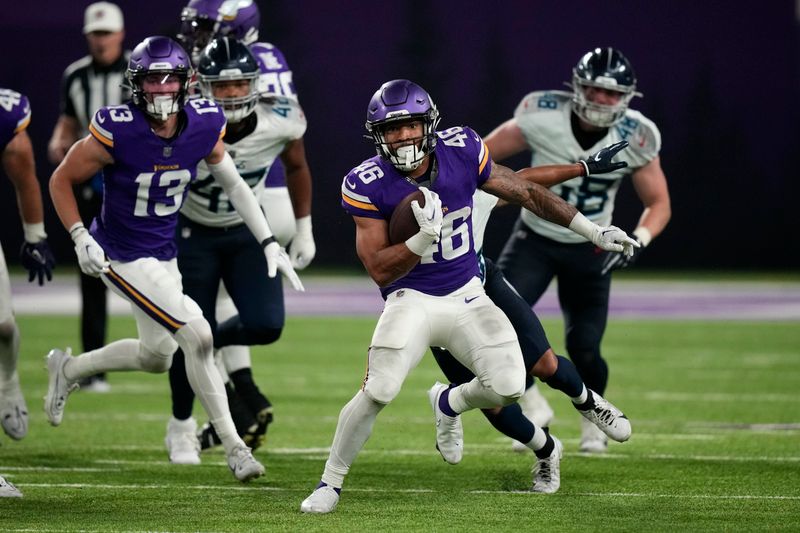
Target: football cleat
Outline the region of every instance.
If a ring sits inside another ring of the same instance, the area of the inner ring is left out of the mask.
[[[428,392],[428,396],[434,413],[436,428],[436,447],[442,456],[444,460],[450,464],[457,464],[461,461],[463,454],[463,428],[460,416],[452,417],[445,414],[439,409],[439,399],[442,393],[450,387],[437,381]]]
[[[601,454],[607,452],[608,441],[608,437],[593,423],[589,419],[581,418],[581,438],[579,448],[579,452]]]
[[[323,514],[332,512],[337,506],[340,496],[338,491],[332,487],[321,483],[312,493],[312,494],[301,503],[300,510],[305,513]]]
[[[525,417],[529,419],[535,425],[540,428],[549,427],[554,416],[554,412],[545,398],[541,393],[536,383],[535,383],[519,398],[518,402]],[[521,453],[531,451],[524,443],[516,440],[512,440],[512,447],[513,451]]]
[[[26,403],[21,391],[18,378],[15,374],[12,380],[4,387],[0,389],[0,425],[8,436],[15,440],[19,440],[23,438],[27,435],[28,427],[28,412]]]
[[[167,449],[170,462],[174,464],[191,465],[198,465],[201,461],[199,456],[200,450],[200,443],[196,435],[197,427],[196,421],[192,418],[182,421],[175,418],[171,417],[167,425],[167,431],[165,439],[165,444]]]
[[[0,498],[7,497],[15,497],[20,498],[24,495],[14,485],[6,480],[0,475]]]
[[[257,422],[248,428],[240,435],[245,443],[254,451],[263,445],[266,441],[266,434],[268,426],[273,420],[272,407],[263,410],[255,415]],[[221,445],[222,443],[211,423],[205,423],[196,434],[202,450],[207,449]]]
[[[542,459],[538,459],[533,469],[533,484],[531,490],[532,492],[550,494],[557,492],[560,487],[560,461],[563,454],[563,446],[559,439],[553,436],[554,448],[550,455],[546,458]]]
[[[47,393],[45,397],[45,403],[44,407],[49,423],[54,426],[58,426],[62,420],[66,402],[68,395],[79,387],[78,382],[70,382],[66,377],[64,373],[64,367],[71,357],[71,349],[67,347],[66,351],[55,349],[51,350],[46,357],[47,367],[49,377]]]
[[[630,422],[624,414],[617,408],[598,394],[592,391],[589,391],[593,400],[594,406],[587,410],[579,410],[583,417],[591,422],[599,428],[605,435],[618,442],[623,442],[628,440],[631,435],[631,426]]]
[[[227,459],[230,468],[234,475],[239,481],[246,482],[264,475],[265,471],[264,466],[253,457],[250,448],[241,445],[234,448]]]
[[[213,426],[207,421],[200,429],[197,434],[197,438],[200,444],[201,450],[204,450],[218,446],[222,444],[221,440],[218,436]]]

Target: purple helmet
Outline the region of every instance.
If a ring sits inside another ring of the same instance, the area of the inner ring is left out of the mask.
[[[254,0],[191,0],[181,13],[181,28],[178,38],[191,54],[193,61],[197,62],[202,51],[214,37],[220,37],[229,36],[248,45],[258,40],[260,21],[260,14],[259,9]]]
[[[366,127],[375,144],[378,155],[390,161],[395,167],[404,172],[409,172],[419,167],[426,156],[434,151],[436,144],[436,135],[435,131],[440,119],[438,111],[429,94],[420,86],[408,80],[400,79],[386,82],[375,92],[368,105]],[[406,121],[410,119],[417,119],[423,122],[423,136],[420,143],[401,147],[393,152],[387,144],[384,134],[386,125],[395,122]]]
[[[182,109],[185,102],[192,70],[188,55],[178,43],[168,37],[160,36],[147,37],[131,53],[126,76],[132,90],[132,99],[134,104],[152,117],[164,120],[170,115],[178,112]],[[153,82],[152,76],[156,77],[154,83],[166,83],[179,82],[179,88],[176,92],[148,93],[144,91],[144,81],[149,78]]]

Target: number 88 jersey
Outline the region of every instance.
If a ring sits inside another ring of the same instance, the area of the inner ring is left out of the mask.
[[[215,145],[224,134],[226,121],[223,112],[212,102],[205,99],[192,99],[183,109],[178,133],[172,139],[164,139],[153,132],[147,119],[138,108],[128,104],[100,108],[94,115],[89,128],[91,136],[103,145],[115,162],[103,169],[104,196],[102,213],[92,224],[91,232],[111,260],[130,261],[144,257],[154,257],[160,260],[170,260],[176,256],[175,233],[178,212],[184,200],[188,186],[196,177],[198,163],[209,155]]]
[[[491,172],[492,163],[483,140],[471,129],[464,127],[453,127],[436,133],[438,140],[431,158],[435,159],[437,170],[435,178],[428,187],[440,196],[444,215],[440,242],[431,245],[415,267],[404,277],[380,289],[384,298],[399,288],[410,288],[434,296],[446,295],[465,285],[473,277],[479,276],[478,262],[474,247],[472,211],[474,193],[488,178]],[[342,182],[342,207],[352,216],[390,220],[396,206],[417,188],[387,160],[375,155],[350,171]]]
[[[572,93],[560,91],[541,91],[528,94],[517,107],[514,117],[532,153],[531,166],[569,163],[582,159],[608,145],[625,139],[631,144],[617,158],[627,161],[629,166],[607,174],[574,178],[552,187],[552,191],[574,206],[592,221],[601,226],[611,225],[615,198],[622,180],[658,156],[661,143],[660,133],[655,124],[639,112],[629,108],[621,120],[609,128],[607,134],[593,146],[585,150],[580,146],[573,133],[571,124],[572,106]],[[568,229],[542,219],[523,208],[520,215],[523,222],[536,233],[563,243],[574,243],[587,242],[584,238]]]

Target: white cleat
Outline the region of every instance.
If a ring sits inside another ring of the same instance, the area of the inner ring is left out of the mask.
[[[581,438],[579,447],[579,451],[584,453],[601,454],[607,452],[608,442],[608,437],[593,423],[589,419],[581,418]]]
[[[340,496],[334,488],[327,485],[322,485],[314,490],[301,504],[300,509],[302,513],[324,514],[332,512],[337,506]]]
[[[7,481],[0,475],[0,498],[7,497],[11,498],[15,497],[20,498],[24,495],[14,485]]]
[[[606,435],[617,442],[623,442],[628,440],[631,435],[631,425],[624,413],[597,393],[590,391],[595,405],[592,409],[579,411],[583,417],[591,422]]]
[[[429,399],[434,412],[436,427],[436,446],[445,461],[450,464],[457,464],[461,461],[463,454],[463,428],[460,416],[452,417],[445,414],[439,409],[439,396],[450,387],[437,381],[428,392]]]
[[[48,389],[45,398],[44,409],[50,424],[57,427],[62,422],[66,401],[70,393],[79,388],[77,381],[73,382],[68,381],[64,373],[64,367],[71,357],[71,349],[67,347],[66,351],[55,349],[51,350],[46,357],[47,368],[49,376]]]
[[[172,416],[167,425],[167,431],[165,439],[165,443],[171,464],[192,465],[197,465],[201,463],[200,455],[200,443],[196,434],[197,428],[197,424],[194,418],[181,421]]]
[[[20,388],[16,374],[13,379],[5,386],[0,389],[0,425],[6,434],[11,438],[15,440],[20,440],[26,436],[28,431],[28,409]]]
[[[259,477],[265,474],[265,469],[263,465],[255,459],[251,452],[251,449],[244,445],[235,447],[227,459],[228,464],[235,477],[242,482],[246,482]]]
[[[563,446],[559,439],[552,437],[554,444],[554,449],[549,457],[542,459],[538,459],[533,469],[533,484],[531,491],[537,493],[551,494],[557,492],[560,487],[560,461],[563,454]]]
[[[536,383],[527,389],[523,395],[517,401],[521,408],[524,415],[539,428],[549,427],[554,416],[554,412],[545,398],[540,391]],[[516,440],[512,440],[512,450],[520,453],[532,451],[523,443]]]

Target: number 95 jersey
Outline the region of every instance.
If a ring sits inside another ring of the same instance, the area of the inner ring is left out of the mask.
[[[435,160],[438,172],[429,188],[440,196],[444,215],[440,242],[432,244],[414,268],[405,276],[380,289],[384,298],[397,289],[410,288],[434,296],[443,296],[458,289],[479,275],[478,262],[474,247],[472,225],[473,194],[489,177],[492,165],[488,150],[480,137],[471,128],[454,127],[436,133],[438,140],[431,161]],[[342,207],[352,216],[383,219],[389,221],[396,206],[418,187],[406,179],[391,163],[379,156],[375,156],[350,171],[342,182]]]
[[[212,102],[205,99],[194,99],[189,101],[182,111],[182,126],[173,138],[167,139],[155,135],[142,111],[131,105],[103,107],[96,112],[89,127],[90,133],[113,157],[114,163],[103,169],[104,190],[102,212],[92,223],[91,232],[110,259],[126,262],[145,257],[167,260],[174,258],[177,252],[174,235],[178,212],[184,200],[188,186],[196,177],[198,163],[209,155],[215,145],[225,132],[226,121],[223,112]]]
[[[531,166],[568,163],[582,159],[609,144],[624,140],[630,143],[628,148],[620,153],[615,159],[628,161],[629,167],[602,175],[574,178],[549,188],[556,194],[574,206],[594,223],[603,226],[611,225],[615,198],[622,179],[651,161],[658,155],[661,144],[660,132],[653,122],[637,111],[628,108],[622,119],[608,129],[607,135],[585,151],[575,138],[571,127],[572,103],[572,93],[561,91],[540,91],[528,94],[518,106],[514,114],[518,126],[532,152]],[[520,217],[524,223],[536,233],[563,243],[574,243],[587,242],[584,238],[568,229],[542,219],[523,208]]]

